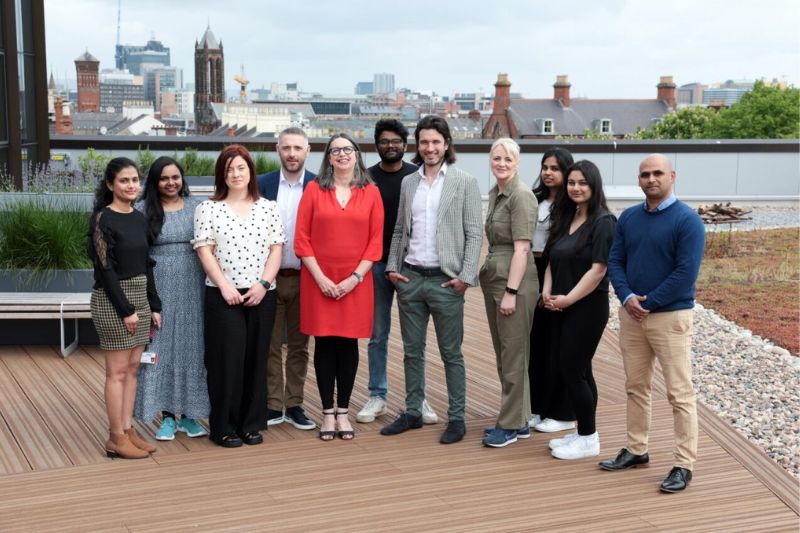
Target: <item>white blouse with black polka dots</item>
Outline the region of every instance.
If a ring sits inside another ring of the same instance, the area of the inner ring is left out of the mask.
[[[253,206],[246,220],[240,217],[223,201],[206,200],[196,207],[194,219],[194,238],[191,242],[195,250],[204,246],[215,246],[214,255],[225,277],[236,289],[247,289],[260,279],[272,244],[285,244],[286,237],[277,207],[276,202],[260,198]],[[205,285],[216,286],[207,276]]]

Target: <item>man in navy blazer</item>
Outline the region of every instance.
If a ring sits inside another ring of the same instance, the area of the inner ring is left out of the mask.
[[[275,425],[285,421],[302,430],[313,430],[316,426],[305,414],[303,408],[303,395],[308,364],[308,337],[300,332],[300,300],[299,296],[300,262],[294,252],[294,232],[298,206],[306,185],[317,177],[305,169],[305,162],[310,149],[307,136],[301,128],[290,127],[280,132],[276,147],[281,163],[281,169],[257,177],[259,193],[265,198],[276,202],[287,236],[282,255],[281,266],[276,279],[277,303],[274,327],[267,361],[268,425]],[[285,367],[285,383],[282,353],[281,354],[285,330],[287,342],[287,353]]]

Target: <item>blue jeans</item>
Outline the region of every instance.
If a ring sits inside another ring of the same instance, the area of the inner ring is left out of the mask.
[[[391,328],[391,311],[395,289],[393,284],[385,277],[386,262],[375,262],[372,268],[374,289],[374,315],[372,335],[368,344],[368,356],[369,378],[368,388],[370,397],[379,397],[385,400],[388,393],[387,364],[388,354],[387,344]]]

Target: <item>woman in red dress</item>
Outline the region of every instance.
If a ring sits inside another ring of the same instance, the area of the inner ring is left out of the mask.
[[[370,179],[356,143],[349,135],[341,133],[332,136],[326,147],[325,156],[316,180],[307,186],[299,205],[295,233],[295,252],[302,262],[300,286],[300,328],[303,333],[315,337],[314,366],[323,409],[323,420],[320,426],[320,440],[331,441],[337,435],[344,440],[353,440],[354,432],[348,417],[349,402],[358,366],[358,338],[370,338],[372,331],[374,296],[371,269],[373,262],[380,259],[382,252],[383,207],[379,191]],[[338,392],[334,409],[334,388]]]

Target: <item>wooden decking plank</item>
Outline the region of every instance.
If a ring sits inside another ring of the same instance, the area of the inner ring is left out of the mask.
[[[58,443],[57,439],[18,383],[5,363],[0,359],[0,397],[3,401],[0,405],[0,412],[31,467],[34,470],[53,468],[72,465],[69,458]],[[10,356],[20,358],[28,358],[21,349],[14,347],[6,347],[2,352],[3,359]],[[30,359],[27,364],[32,365]]]
[[[35,363],[31,364],[32,359],[13,354],[0,355],[0,359],[11,372],[19,385],[25,391],[29,401],[53,436],[53,441],[49,444],[54,448],[61,448],[73,465],[91,464],[108,460],[104,453],[104,447],[99,439],[92,437],[83,421],[60,391]],[[51,350],[52,359],[58,356]],[[61,381],[66,376],[58,376]]]

